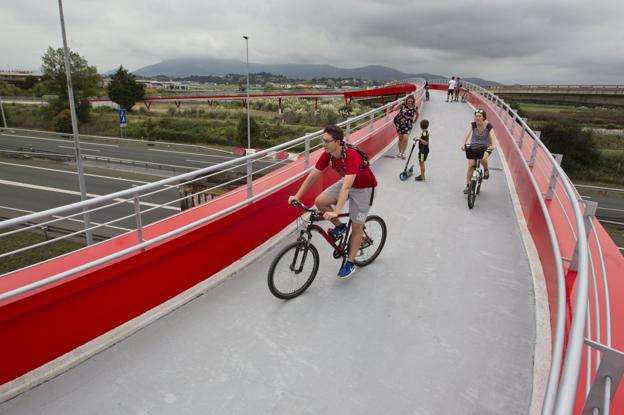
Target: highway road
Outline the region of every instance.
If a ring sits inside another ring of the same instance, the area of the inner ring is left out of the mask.
[[[73,161],[74,151],[73,138],[65,137],[46,132],[8,130],[0,130],[0,218],[11,218],[80,201],[78,182]],[[89,197],[104,195],[145,183],[157,181],[164,176],[172,176],[232,160],[237,157],[226,151],[205,147],[88,136],[81,136],[81,150],[85,159],[86,185]],[[133,213],[134,206],[131,200],[116,206],[92,213],[91,218],[93,224],[104,223]],[[159,194],[141,199],[141,211],[147,210],[181,197],[177,188],[170,188]],[[180,211],[178,202],[171,206],[161,207],[142,215],[143,225],[148,224]],[[96,231],[100,236],[112,236],[135,228],[134,217]],[[273,160],[254,161],[254,170],[263,169],[267,172],[283,165]],[[80,215],[57,226],[69,229],[80,229],[82,219]],[[46,154],[57,155],[28,159],[11,156],[11,152]],[[231,180],[235,176],[243,176],[247,167],[243,166],[227,176],[216,179],[223,181]]]
[[[77,175],[72,166],[57,162],[36,162],[5,158],[0,158],[0,216],[5,219],[81,201]],[[89,198],[130,188],[134,185],[141,185],[149,181],[139,179],[137,175],[131,175],[123,172],[98,169],[86,169],[85,180]],[[133,201],[119,203],[121,204],[90,214],[93,224],[106,222],[134,213]],[[176,187],[167,187],[161,192],[141,199],[141,211],[146,210],[178,198],[179,193]],[[171,206],[160,207],[141,216],[144,224],[151,223],[179,212],[179,202]],[[114,224],[105,231],[95,231],[95,233],[107,236],[122,233],[135,228],[134,218],[130,218]],[[72,221],[78,225],[83,222],[80,214]],[[65,223],[63,227],[79,229],[79,227]]]
[[[624,252],[624,238],[621,232],[615,232],[611,230],[618,228],[621,230],[624,226],[616,224],[624,224],[624,193],[609,192],[605,192],[593,190],[589,190],[581,187],[577,189],[583,199],[593,201],[598,203],[596,214],[597,218],[603,222],[603,226],[607,229],[618,247]]]
[[[132,162],[147,163],[153,169],[162,171],[169,175],[178,174],[221,163],[238,157],[227,151],[199,146],[185,146],[181,145],[131,140],[81,137],[81,151],[84,157],[92,162],[96,160],[103,162],[117,162],[126,166]],[[73,139],[45,132],[36,133],[32,132],[25,133],[20,131],[12,132],[10,129],[0,132],[0,150],[48,153],[69,156],[75,156]],[[254,171],[275,164],[276,160],[259,160],[254,162]],[[239,171],[245,171],[244,166]]]

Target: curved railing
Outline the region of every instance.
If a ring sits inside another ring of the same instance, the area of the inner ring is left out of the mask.
[[[517,160],[513,167],[517,190],[521,197],[527,190],[526,186],[517,186],[529,182],[532,195],[524,197],[522,208],[529,224],[543,222],[547,237],[543,236],[543,230],[536,225],[530,230],[537,245],[546,279],[554,283],[555,295],[549,290],[551,310],[551,326],[554,334],[551,365],[541,414],[602,413],[609,413],[612,397],[611,384],[619,382],[618,371],[599,370],[600,353],[610,357],[612,367],[620,354],[611,347],[611,306],[608,271],[604,261],[603,242],[611,240],[598,232],[600,225],[594,218],[596,203],[583,201],[560,165],[561,157],[553,156],[526,122],[506,103],[491,92],[475,84],[464,82],[463,87],[468,93],[470,103],[488,106],[496,115],[501,126],[512,139],[508,142],[500,140],[508,162]],[[534,219],[536,212],[527,201],[533,201],[542,216],[539,220]],[[621,273],[623,262],[618,254],[618,264],[611,269]],[[606,331],[606,345],[601,345],[601,327]],[[447,80],[434,80],[429,84],[446,86]],[[594,305],[594,331],[592,325],[590,302]],[[597,363],[592,366],[592,354],[595,350]],[[580,378],[585,380],[584,388],[579,383]],[[609,248],[612,252],[615,245],[611,243]],[[549,253],[544,252],[543,248],[549,248]],[[583,354],[584,343],[588,345]],[[584,359],[587,366],[581,367]]]

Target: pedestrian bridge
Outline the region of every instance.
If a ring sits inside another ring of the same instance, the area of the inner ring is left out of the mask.
[[[38,265],[0,276],[0,339],[3,363],[0,367],[0,414],[80,414],[84,413],[173,414],[217,413],[408,414],[539,414],[624,413],[623,393],[615,394],[624,365],[619,350],[623,349],[622,255],[592,214],[592,204],[583,204],[562,170],[521,118],[494,95],[472,84],[468,104],[445,102],[444,82],[432,85],[431,100],[423,101],[422,81],[413,79],[422,117],[430,120],[431,146],[425,182],[398,180],[405,162],[396,158],[396,137],[389,105],[343,123],[350,141],[357,143],[375,158],[373,169],[379,180],[373,212],[386,219],[389,237],[379,258],[344,281],[335,276],[340,264],[320,237],[314,239],[322,257],[317,279],[303,295],[289,302],[273,298],[266,285],[266,273],[276,251],[295,238],[296,209],[286,204],[319,154],[318,132],[270,150],[298,149],[301,158],[260,177],[249,174],[247,183],[223,196],[162,221],[144,226],[136,214],[138,230]],[[491,177],[482,188],[473,210],[468,209],[463,191],[466,163],[460,146],[476,106],[486,109],[500,143],[490,162]],[[180,181],[245,164],[253,172],[253,162],[268,154],[261,152],[174,179]],[[107,200],[132,200],[175,181],[167,180],[107,196]],[[67,213],[63,207],[46,213],[0,223],[1,230]],[[305,198],[306,203],[339,177],[329,170]],[[72,205],[78,216],[87,208],[94,216],[105,200]]]

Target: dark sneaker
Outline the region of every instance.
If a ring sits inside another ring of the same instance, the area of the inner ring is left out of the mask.
[[[345,263],[339,271],[337,275],[341,278],[347,278],[353,274],[356,269],[356,267],[354,263],[347,261]]]
[[[468,194],[469,192],[469,185],[466,185],[466,186],[463,191],[464,194]]]
[[[482,177],[486,180],[489,179],[490,175],[489,173],[489,169],[485,169],[484,172],[484,177]]]
[[[420,175],[415,177],[415,181],[425,181],[425,178]]]
[[[339,239],[346,230],[346,224],[343,223],[335,228],[332,228],[328,229],[328,233],[333,240],[336,241]]]

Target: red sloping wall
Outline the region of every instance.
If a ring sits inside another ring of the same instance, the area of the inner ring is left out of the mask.
[[[522,149],[513,144],[512,137],[518,143],[521,133],[521,128],[505,115],[504,110],[493,107],[490,103],[472,95],[469,101],[476,107],[488,108],[488,120],[492,123],[513,178],[516,189],[529,230],[536,245],[545,276],[551,315],[551,329],[554,335],[557,303],[557,290],[555,264],[559,259],[553,257],[551,245],[544,219],[538,200],[529,179],[529,171],[524,165],[524,160],[530,160],[533,142],[528,136],[524,136]],[[596,236],[592,234],[588,239],[591,258],[589,276],[589,304],[591,320],[591,334],[585,335],[606,345],[606,299],[603,278],[607,277],[611,311],[612,348],[624,351],[624,329],[620,316],[624,316],[624,258],[611,238],[598,221],[593,219],[602,252],[600,256]],[[545,202],[554,226],[562,256],[569,259],[573,258],[577,232],[573,211],[561,185],[556,185],[552,199]],[[530,170],[534,177],[542,194],[546,194],[552,172],[550,165],[551,155],[538,148],[533,166]],[[570,262],[566,260],[563,264],[566,284],[566,328],[565,345],[570,326],[575,293],[577,273],[570,269]],[[581,366],[574,414],[581,414],[585,402],[587,371],[587,355],[584,354]],[[624,390],[620,389],[611,405],[611,413],[624,413]],[[595,373],[597,361],[596,353],[592,352],[590,373]],[[600,260],[602,256],[605,264],[605,272],[603,273]],[[600,321],[598,325],[595,320],[598,313]],[[594,268],[595,278],[591,275]]]

